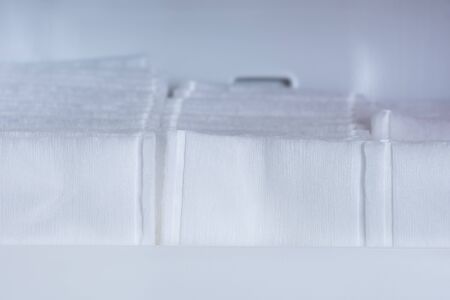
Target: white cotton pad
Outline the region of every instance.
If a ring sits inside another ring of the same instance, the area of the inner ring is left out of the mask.
[[[97,60],[82,62],[0,65],[0,178],[1,183],[0,194],[0,243],[51,244],[127,244],[154,243],[156,234],[155,181],[156,166],[155,159],[156,132],[159,128],[159,115],[166,88],[165,83],[156,78],[151,70],[133,59],[124,58],[113,60]]]
[[[450,223],[448,217],[450,213],[450,204],[449,200],[450,190],[447,181],[450,165],[450,147],[447,142],[397,142],[386,141],[382,142],[366,142],[364,146],[365,150],[364,186],[365,210],[365,222],[367,246],[376,247],[450,247]]]
[[[372,116],[371,132],[374,139],[382,142],[367,143],[366,150],[369,155],[367,159],[366,176],[367,205],[373,207],[367,210],[367,223],[372,232],[372,245],[379,246],[410,247],[450,247],[450,225],[448,216],[450,212],[449,198],[450,192],[447,180],[450,167],[449,163],[450,159],[448,142],[450,138],[450,107],[448,102],[423,100],[419,102],[407,102],[403,101],[380,103],[378,106],[389,109],[380,111]]]
[[[393,222],[393,236],[394,246],[401,247],[450,247],[450,186],[448,182],[450,171],[450,147],[448,143],[393,143],[392,148],[392,154]]]
[[[362,100],[357,97],[336,95],[282,88],[273,89],[224,87],[211,85],[188,84],[166,102],[163,126],[167,131],[165,135],[165,152],[164,181],[160,208],[161,216],[160,243],[164,245],[264,246],[365,246],[364,207],[362,195],[363,143],[367,130],[356,122],[354,104]]]
[[[375,139],[389,139],[399,141],[420,141],[424,142],[431,141],[450,141],[450,119],[446,118],[436,118],[414,117],[391,111],[382,111],[373,116],[372,121],[372,133]]]
[[[242,88],[238,89],[229,87],[211,86],[206,87],[198,84],[189,84],[176,93],[176,97],[168,100],[163,123],[168,130],[177,130],[175,129],[228,134],[285,135],[315,139],[345,139],[368,136],[367,129],[356,121],[355,104],[363,100],[359,97],[300,91],[295,89],[282,88],[272,89]]]
[[[396,141],[432,142],[443,141],[448,141],[450,138],[450,102],[443,100],[424,99],[420,101],[390,100],[379,101],[376,106],[378,111],[371,116],[371,133],[375,140],[388,139]]]
[[[56,135],[40,134],[1,134],[0,139],[0,213],[0,243],[5,244],[134,244],[139,241],[139,198],[140,194],[139,177],[139,143],[136,136],[118,135],[103,136],[86,134],[81,135],[65,134]]]
[[[164,244],[232,246],[278,246],[282,245],[299,246],[359,246],[363,244],[364,234],[362,227],[361,180],[361,142],[332,142],[277,138],[230,136],[222,136],[178,131],[176,145],[173,149],[174,173],[169,181],[171,185],[170,205],[163,208],[166,218],[172,220],[171,231],[162,231]]]

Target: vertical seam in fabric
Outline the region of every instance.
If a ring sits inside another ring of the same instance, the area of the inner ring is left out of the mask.
[[[177,172],[177,184],[176,188],[177,190],[175,200],[177,204],[177,215],[173,216],[177,220],[178,224],[177,229],[176,235],[177,233],[176,239],[178,244],[181,244],[182,220],[183,203],[184,189],[185,163],[186,147],[186,135],[185,131],[179,131],[177,134],[177,166],[176,164]]]
[[[154,210],[155,208],[154,217],[154,236],[155,234],[154,243],[156,245],[160,245],[161,243],[162,214],[162,187],[165,183],[164,182],[164,177],[165,159],[160,159],[164,157],[163,152],[163,137],[158,132],[155,136],[155,153],[154,160],[155,164],[154,181],[155,182],[154,189],[155,187],[154,196]]]
[[[359,182],[360,188],[359,211],[359,229],[360,245],[364,247],[367,245],[367,241],[366,208],[366,189],[365,185],[366,173],[366,164],[365,147],[366,143],[364,141],[361,145],[360,150],[361,157],[360,184]]]
[[[388,136],[389,154],[389,160],[388,165],[389,169],[388,170],[389,174],[388,174],[390,182],[389,199],[388,207],[389,211],[389,224],[390,228],[388,228],[390,234],[389,237],[389,246],[392,247],[394,246],[394,198],[393,200],[394,194],[393,169],[393,148],[391,140],[392,134],[391,117],[391,113],[389,110],[387,121],[387,127],[388,131],[387,138]]]
[[[136,215],[137,213],[136,227],[138,228],[137,232],[136,243],[138,244],[142,244],[144,235],[144,218],[143,214],[144,208],[144,190],[143,192],[144,184],[144,151],[143,146],[144,144],[142,135],[139,136],[138,154],[138,158],[139,176],[138,185],[137,210]]]
[[[154,101],[149,101],[147,106],[144,112],[142,122],[142,130],[139,136],[138,156],[139,172],[139,176],[138,191],[137,218],[137,222],[136,226],[139,227],[137,239],[137,244],[142,244],[144,240],[145,230],[144,202],[145,201],[144,196],[144,157],[144,138],[153,106]],[[154,80],[150,80],[150,98],[154,97],[155,92],[157,85]],[[153,98],[148,100],[154,100]]]
[[[177,183],[176,187],[177,191],[175,199],[178,207],[177,215],[172,217],[177,218],[178,223],[176,237],[176,242],[179,246],[181,243],[182,221],[183,202],[184,194],[185,161],[186,149],[186,131],[177,131],[176,138],[177,147],[176,150],[177,151],[176,156],[177,157],[176,166],[177,171],[176,173]],[[189,89],[185,96],[178,97],[175,101],[172,112],[171,123],[170,125],[178,129],[178,125],[181,114],[184,104],[184,100],[192,93],[193,89]],[[178,170],[179,167],[182,170]]]
[[[389,165],[390,186],[390,188],[389,207],[390,213],[390,238],[389,243],[392,248],[394,245],[394,195],[394,191],[393,160],[393,149],[392,144],[393,143],[389,142],[389,160],[390,158]]]

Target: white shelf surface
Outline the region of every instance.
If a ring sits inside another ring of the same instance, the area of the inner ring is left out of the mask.
[[[110,299],[260,299],[386,299],[448,299],[450,295],[450,249],[429,249],[307,248],[195,248],[173,247],[98,247],[2,246],[0,250],[0,299],[20,299]]]

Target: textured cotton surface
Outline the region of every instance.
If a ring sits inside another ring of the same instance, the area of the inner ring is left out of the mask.
[[[356,96],[302,91],[284,88],[270,89],[241,88],[235,89],[218,86],[201,86],[193,85],[180,90],[175,93],[175,97],[167,102],[164,121],[166,128],[171,129],[190,130],[204,132],[212,132],[218,134],[236,134],[275,135],[294,136],[298,138],[315,139],[348,139],[367,136],[367,132],[363,125],[358,123],[355,114],[355,104],[361,102],[362,98]]]
[[[139,145],[136,137],[120,136],[112,136],[106,137],[69,135],[56,137],[48,134],[30,135],[2,135],[0,145],[0,242],[8,244],[22,243],[29,244],[133,244],[138,241],[139,222],[137,213],[139,208],[136,200],[139,195],[138,160]]]
[[[282,88],[231,87],[212,85],[199,85],[193,84],[176,91],[175,97],[167,102],[163,125],[166,130],[166,158],[161,204],[161,220],[160,243],[172,245],[227,245],[268,246],[272,245],[309,246],[357,246],[364,245],[363,210],[361,183],[362,177],[362,141],[350,141],[365,136],[365,130],[355,119],[355,102],[360,101],[357,97],[304,91]]]
[[[135,60],[125,59],[117,59],[115,64],[107,60],[78,63],[49,63],[14,65],[0,65],[0,128],[4,131],[33,131],[65,132],[69,131],[106,132],[139,132],[159,121],[156,113],[161,105],[161,100],[164,96],[164,84],[154,77],[153,72],[147,67],[142,66],[134,67],[127,66]]]
[[[450,247],[450,234],[447,175],[450,169],[448,105],[444,103],[378,103],[360,96],[302,90],[276,86],[217,85],[190,83],[172,92],[173,97],[166,99],[166,84],[156,76],[141,58],[122,58],[74,62],[0,65],[0,244],[144,244],[203,246],[401,247]]]
[[[374,115],[372,120],[374,129],[373,136],[377,139],[389,139],[399,141],[434,142],[439,141],[450,141],[450,117],[446,117],[442,116],[438,117],[420,117],[398,113],[394,111],[385,110]]]
[[[392,171],[393,162],[392,153],[392,145],[389,141],[377,142],[371,141],[364,143],[363,162],[363,175],[364,179],[361,184],[362,184],[364,203],[365,235],[366,245],[370,247],[393,247],[393,195],[392,184],[393,186]]]
[[[277,88],[267,89],[190,84],[175,93],[175,97],[167,102],[163,124],[168,131],[165,142],[166,152],[161,204],[160,243],[168,245],[261,246],[273,245],[306,246],[432,247],[447,245],[450,235],[443,230],[448,225],[441,219],[449,214],[445,209],[447,191],[419,177],[420,171],[413,172],[416,167],[425,170],[446,157],[434,150],[420,152],[412,161],[411,153],[399,150],[410,147],[430,145],[429,140],[447,140],[445,112],[439,111],[439,106],[411,104],[401,104],[391,112],[392,104],[366,102],[362,97],[344,96]],[[446,177],[442,174],[447,168],[443,162],[441,172],[430,177],[433,182],[439,182],[434,176]],[[420,161],[422,155],[430,155],[432,162]],[[410,145],[402,141],[412,141],[418,143]],[[432,207],[445,208],[441,212]],[[422,212],[421,205],[427,207]]]
[[[394,245],[401,247],[450,247],[450,186],[447,181],[450,168],[450,147],[448,143],[429,143],[425,144],[409,143],[398,143],[392,145],[393,173],[393,231]]]
[[[332,143],[316,141],[300,141],[274,138],[220,137],[202,134],[186,133],[184,147],[184,164],[181,192],[177,201],[181,201],[179,243],[183,245],[250,245],[254,246],[281,245],[320,246],[357,246],[361,244],[360,219],[360,209],[361,193],[359,185],[361,173],[360,158],[361,145],[357,143]]]
[[[49,244],[127,244],[154,243],[155,233],[155,188],[152,184],[155,176],[155,132],[159,127],[159,113],[165,94],[165,86],[139,58],[118,58],[73,62],[0,65],[0,225],[0,243]]]

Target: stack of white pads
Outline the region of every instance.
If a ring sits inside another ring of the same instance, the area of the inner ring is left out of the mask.
[[[282,87],[186,84],[174,90],[169,98],[167,85],[150,70],[143,59],[125,58],[60,63],[0,65],[0,244],[127,244],[237,246],[450,247],[450,120],[450,103],[424,102],[417,103],[368,101],[362,97],[304,91]]]

